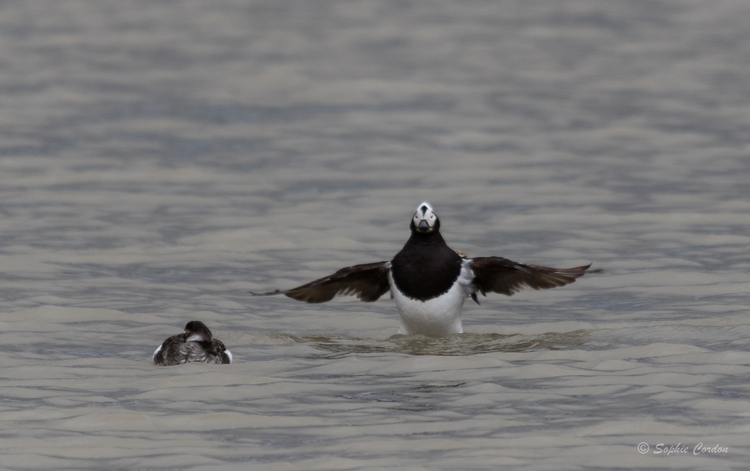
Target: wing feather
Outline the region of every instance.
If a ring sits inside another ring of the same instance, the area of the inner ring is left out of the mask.
[[[343,295],[353,295],[365,302],[374,302],[391,289],[388,282],[388,262],[383,262],[357,265],[340,269],[335,273],[295,288],[283,291],[279,290],[261,294],[251,293],[260,296],[283,294],[293,299],[310,303],[321,303],[329,301],[338,294]]]
[[[479,257],[470,260],[469,266],[474,273],[473,285],[475,289],[485,296],[487,292],[494,292],[510,296],[527,286],[536,289],[545,289],[563,286],[572,283],[578,278],[587,273],[594,273],[601,272],[601,270],[589,270],[591,264],[572,268],[554,268],[514,262],[500,257]]]

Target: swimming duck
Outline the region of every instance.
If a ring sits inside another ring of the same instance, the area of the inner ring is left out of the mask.
[[[211,331],[201,321],[191,321],[186,324],[183,333],[167,338],[155,351],[153,355],[154,364],[160,366],[169,366],[192,362],[200,362],[222,364],[230,364],[232,360],[232,354],[220,340],[213,338]]]
[[[476,293],[494,292],[510,296],[527,286],[537,290],[565,286],[585,274],[601,271],[589,269],[591,265],[560,269],[515,262],[496,256],[471,258],[450,248],[440,234],[440,221],[435,211],[427,201],[419,205],[410,222],[411,235],[401,251],[391,260],[345,267],[330,275],[289,290],[280,290],[254,295],[261,296],[283,294],[293,299],[310,303],[328,302],[336,295],[354,295],[364,302],[373,302],[389,291],[401,317],[399,334],[420,334],[433,337],[440,337],[463,332],[461,314],[465,299],[469,297],[479,304]]]

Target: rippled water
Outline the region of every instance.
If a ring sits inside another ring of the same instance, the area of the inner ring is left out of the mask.
[[[29,1],[0,3],[0,366],[0,467],[7,469],[320,469],[745,469],[750,455],[750,276],[750,158],[749,5],[740,1],[325,1]],[[425,199],[437,209],[448,245],[471,255],[500,255],[518,261],[564,267],[591,262],[605,271],[560,289],[488,297],[464,306],[465,334],[443,339],[395,336],[399,315],[388,296],[368,305],[347,297],[316,306],[281,297],[254,298],[247,292],[292,287],[349,265],[390,259],[406,241],[411,213]],[[235,355],[235,364],[154,368],[149,357],[157,345],[193,319],[204,321]],[[656,454],[661,445],[688,445],[688,453]],[[693,453],[699,443],[727,451]]]

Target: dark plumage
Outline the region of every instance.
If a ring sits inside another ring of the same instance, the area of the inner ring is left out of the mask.
[[[469,265],[475,275],[473,283],[477,291],[484,295],[488,292],[494,292],[510,296],[521,290],[526,286],[536,289],[545,289],[563,286],[570,283],[587,273],[596,273],[602,270],[587,271],[591,264],[572,268],[561,269],[514,262],[500,257],[478,257],[473,259]]]
[[[169,366],[192,362],[199,362],[221,364],[230,364],[233,356],[221,341],[213,338],[211,331],[201,321],[192,321],[187,323],[183,333],[167,338],[156,350],[153,355],[154,364],[160,366]]]
[[[599,272],[600,270],[589,271],[590,265],[563,269],[518,263],[499,257],[484,257],[470,258],[453,250],[448,246],[439,232],[440,222],[431,206],[425,202],[418,206],[410,224],[411,235],[402,249],[392,260],[343,268],[331,275],[289,290],[268,292],[260,295],[282,294],[297,300],[314,303],[328,302],[337,294],[354,295],[363,301],[372,302],[390,290],[402,319],[399,333],[408,334],[419,333],[432,336],[440,336],[462,332],[460,315],[464,299],[469,296],[478,303],[476,293],[494,292],[510,296],[527,286],[537,290],[567,285],[587,273]]]
[[[429,232],[419,232],[414,229],[414,222],[412,221],[412,235],[400,252],[398,252],[391,262],[391,270],[394,283],[399,290],[411,299],[422,301],[426,301],[447,293],[459,277],[461,272],[463,259],[453,250],[449,248],[438,231],[439,221],[435,225],[435,229]]]
[[[263,295],[283,294],[294,299],[311,303],[321,303],[329,301],[338,294],[353,295],[365,302],[373,302],[389,290],[386,262],[378,262],[343,268],[331,275],[311,282],[293,289],[283,291],[277,290]]]

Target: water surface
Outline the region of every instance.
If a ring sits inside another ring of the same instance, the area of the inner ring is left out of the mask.
[[[4,469],[262,469],[277,470],[430,469],[745,469],[750,453],[750,305],[750,182],[749,6],[743,2],[623,1],[238,1],[184,2],[31,0],[0,5],[0,366],[0,459]],[[424,199],[436,207],[448,245],[474,256],[496,255],[523,262],[564,267],[590,263],[605,270],[561,289],[492,296],[464,305],[465,334],[444,339],[396,336],[398,315],[388,296],[370,305],[346,297],[315,306],[280,297],[254,298],[247,292],[292,287],[350,265],[390,259],[403,246],[413,210]],[[155,368],[149,361],[154,348],[190,320],[203,320],[234,353],[234,365]],[[689,453],[653,454],[657,444],[689,445]],[[692,453],[698,443],[728,447],[726,454]]]

